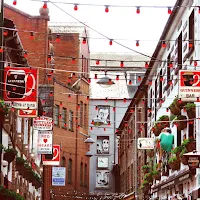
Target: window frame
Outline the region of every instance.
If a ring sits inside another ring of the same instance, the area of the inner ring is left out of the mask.
[[[73,116],[74,114],[72,110],[70,110],[69,113],[69,122],[68,129],[69,131],[73,131]]]
[[[62,117],[62,128],[65,129],[66,129],[65,123],[66,125],[67,123],[67,108],[63,107],[62,110],[62,115],[61,113]]]
[[[71,157],[68,161],[68,183],[71,184],[72,182],[72,163],[73,165]]]
[[[54,107],[54,126],[60,127],[59,126],[59,118],[60,106],[56,104]],[[56,124],[56,122],[57,122],[57,123]]]

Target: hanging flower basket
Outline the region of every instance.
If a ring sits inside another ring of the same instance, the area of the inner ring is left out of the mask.
[[[0,121],[2,121],[3,122],[5,118],[5,115],[9,114],[8,113],[8,108],[5,104],[4,100],[0,99]]]
[[[187,113],[188,117],[191,119],[197,118],[196,117],[196,105],[193,103],[187,103],[187,105],[185,106]]]
[[[145,184],[143,188],[142,189],[142,190],[144,193],[148,193],[149,189],[150,189],[150,185],[149,184]]]
[[[175,115],[180,115],[181,114],[181,110],[175,106],[175,105],[174,101],[170,106],[169,108],[172,114]]]
[[[16,160],[16,170],[20,172],[20,171],[24,171],[24,166],[25,160],[21,157],[17,157]]]
[[[155,125],[152,129],[152,132],[156,135],[154,136],[159,136],[160,132],[161,134],[161,129]]]
[[[153,181],[153,178],[151,173],[146,173],[144,177],[145,180],[149,183]]]
[[[147,156],[151,157],[150,158],[154,157],[154,150],[147,150]]]
[[[24,198],[19,194],[18,194],[15,192],[11,190],[7,189],[2,186],[0,186],[0,199],[3,200],[24,200]]]
[[[168,162],[169,166],[172,170],[179,170],[180,168],[180,161],[176,158],[178,157],[174,156],[170,158]]]
[[[161,178],[161,174],[160,170],[157,170],[157,169],[153,171],[152,174],[154,179],[156,180],[160,180]]]
[[[144,173],[144,174],[149,173],[151,167],[148,165],[144,165],[143,164],[142,169]]]
[[[186,104],[187,103],[180,100],[179,102],[178,98],[175,98],[174,101],[175,107],[180,110],[183,109],[183,108]]]
[[[177,116],[174,122],[175,123],[176,123],[178,131],[180,131],[186,128],[187,128],[187,117],[182,115],[178,115],[180,116]]]
[[[11,148],[12,149],[5,149],[5,154],[4,152],[3,159],[5,160],[9,163],[11,163],[15,158],[17,154],[17,151],[15,149]]]
[[[189,143],[186,145],[186,148],[188,152],[192,152],[192,151],[196,150],[196,141],[193,141]]]
[[[181,145],[179,146],[178,146],[172,150],[172,153],[176,154],[177,159],[180,160],[180,154],[184,147]]]

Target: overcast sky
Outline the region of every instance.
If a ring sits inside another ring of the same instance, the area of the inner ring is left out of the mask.
[[[144,53],[152,54],[169,16],[166,8],[144,8],[143,6],[173,6],[177,0],[49,0],[55,2],[63,2],[84,4],[117,5],[122,5],[141,6],[141,11],[141,14],[136,14],[136,7],[110,7],[108,13],[105,13],[105,6],[86,6],[78,5],[78,11],[74,11],[73,6],[60,3],[55,4],[68,13],[83,22],[84,22],[94,29],[111,38],[116,39],[124,39],[117,41],[128,47]],[[96,38],[104,38],[90,29],[90,46],[91,52],[133,52],[116,44],[110,46],[108,39],[93,39]],[[44,3],[33,0],[17,0],[17,4],[15,7],[33,15],[39,15],[39,9]],[[78,22],[56,7],[51,3],[47,3],[51,13],[49,13],[51,22]],[[135,41],[140,39],[140,47],[135,47]],[[12,5],[13,0],[3,0],[8,4]]]

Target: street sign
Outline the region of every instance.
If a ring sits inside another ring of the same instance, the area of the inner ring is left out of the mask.
[[[184,70],[180,70],[179,73],[179,93],[178,97],[185,101],[189,101],[189,102],[193,101],[193,102],[197,101],[197,97],[199,97],[200,95],[200,71]]]
[[[40,154],[52,154],[52,147],[53,147],[52,143],[53,139],[52,135],[53,135],[52,131],[45,131],[39,130],[38,133],[38,138],[37,153]]]
[[[154,138],[138,138],[138,144],[137,142],[138,149],[154,149]]]
[[[4,70],[4,99],[6,104],[11,107],[11,106],[18,109],[37,109],[37,98],[38,94],[37,85],[37,69],[23,68],[25,67],[21,68],[20,67],[16,68],[6,67]]]
[[[65,186],[66,172],[66,168],[64,167],[52,167],[52,186]]]
[[[48,165],[59,166],[60,164],[60,145],[53,145],[53,158],[51,159],[45,159],[45,155],[42,156],[42,159],[43,165]]]
[[[37,117],[39,118],[35,118],[33,121],[33,129],[36,130],[45,130],[43,131],[48,130],[52,130],[53,126],[52,122],[53,122],[52,118],[46,117]]]
[[[18,110],[18,116],[20,117],[29,118],[33,118],[37,117],[38,112],[36,111],[38,110],[20,110],[22,109]]]

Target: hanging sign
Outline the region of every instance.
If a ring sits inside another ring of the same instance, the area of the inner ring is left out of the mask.
[[[50,165],[59,166],[60,164],[60,145],[53,145],[53,157],[54,158],[50,159],[45,158],[45,155],[42,156],[42,159],[43,165]]]
[[[53,126],[52,122],[53,122],[52,118],[46,117],[37,117],[39,118],[35,118],[33,121],[33,129],[38,130],[52,130]]]
[[[179,98],[183,99],[182,100],[191,102],[192,100],[193,102],[197,101],[197,97],[200,97],[200,71],[181,70],[180,70],[179,73]]]
[[[4,70],[4,99],[6,104],[11,107],[11,106],[18,109],[37,109],[37,95],[38,97],[37,90],[37,69],[23,68],[14,68],[6,67]]]
[[[199,164],[199,157],[197,156],[189,156],[188,159],[188,165],[190,169],[195,169],[200,167]]]
[[[154,143],[154,138],[138,138],[138,144],[137,142],[138,149],[154,149],[154,145],[155,141]]]
[[[22,109],[18,110],[18,116],[20,117],[29,118],[33,118],[37,117],[38,112],[36,111],[38,110],[20,110]]]
[[[66,168],[64,167],[52,167],[52,186],[65,186],[66,170]]]
[[[52,131],[43,131],[39,130],[38,133],[38,141],[37,150],[38,154],[52,154],[52,146],[53,148],[52,141],[53,137],[52,136]]]

